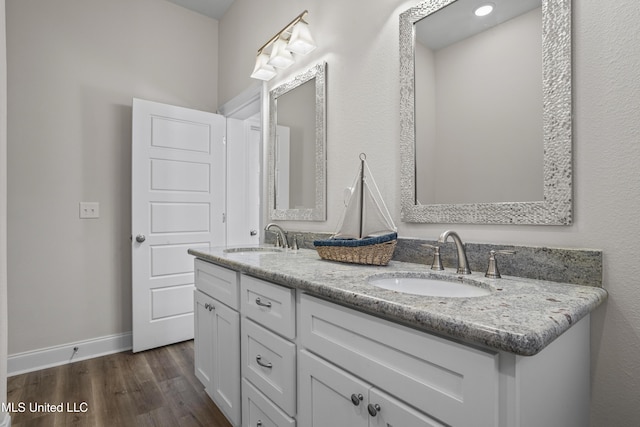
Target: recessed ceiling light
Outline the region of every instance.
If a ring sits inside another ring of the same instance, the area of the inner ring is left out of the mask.
[[[474,13],[476,16],[481,17],[485,16],[489,14],[493,11],[494,7],[494,4],[490,3],[489,3],[482,5],[475,9]]]

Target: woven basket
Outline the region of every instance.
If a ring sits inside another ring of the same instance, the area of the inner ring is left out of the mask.
[[[366,246],[349,247],[347,246],[315,246],[320,258],[328,260],[349,263],[373,265],[387,265],[393,255],[396,246],[397,240],[390,241]]]

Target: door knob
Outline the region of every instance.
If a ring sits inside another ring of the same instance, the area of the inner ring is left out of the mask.
[[[145,235],[141,234],[138,234],[136,237],[136,241],[139,243],[143,243],[146,239]]]

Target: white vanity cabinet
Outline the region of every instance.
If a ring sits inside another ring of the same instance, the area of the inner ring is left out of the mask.
[[[242,316],[241,340],[243,391],[243,425],[249,427],[272,425],[277,426],[294,426],[296,411],[296,344],[292,341],[296,338],[295,290],[274,284],[242,274],[241,283],[240,303]]]
[[[460,342],[371,315],[286,287],[196,259],[196,294],[195,357],[196,375],[205,385],[207,392],[234,425],[249,427],[318,427],[336,426],[415,427],[532,427],[547,426],[582,427],[589,424],[590,375],[589,314],[534,356],[524,356]],[[488,337],[501,333],[499,325],[487,327]],[[522,337],[533,340],[543,338],[531,333]],[[464,329],[464,313],[459,326]]]
[[[196,290],[194,294],[195,305],[194,354],[195,375],[203,384],[207,393],[234,426],[240,425],[241,409],[240,356],[240,317],[238,311],[238,275],[235,271],[197,260],[195,260],[195,278]]]
[[[497,410],[499,386],[498,353],[465,346],[367,315],[306,295],[302,295],[300,335],[303,347],[339,367],[334,370],[334,379],[355,384],[352,391],[345,387],[346,406],[351,405],[351,395],[363,396],[362,407],[347,412],[357,412],[372,420],[371,425],[393,412],[400,417],[413,417],[421,420],[412,425],[440,425],[436,419],[447,425],[460,426],[474,425],[497,426]],[[314,407],[317,401],[333,387],[322,387],[321,374],[328,375],[330,368],[307,357],[307,362],[301,354],[301,366],[307,366],[301,374],[299,394],[301,413],[324,414]],[[319,426],[328,424],[323,421],[309,424]],[[414,413],[410,411],[410,405],[420,409]],[[354,382],[354,377],[360,378],[365,384]],[[390,401],[393,409],[386,409]]]

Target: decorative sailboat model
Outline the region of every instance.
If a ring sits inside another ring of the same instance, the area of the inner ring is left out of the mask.
[[[366,161],[366,155],[361,152],[360,157],[361,162],[359,170],[352,186],[338,230],[330,239],[314,241],[314,245],[321,258],[334,261],[360,264],[379,265],[387,265],[393,254],[397,241],[397,229],[382,198]]]

